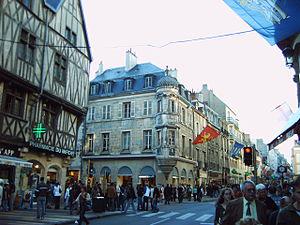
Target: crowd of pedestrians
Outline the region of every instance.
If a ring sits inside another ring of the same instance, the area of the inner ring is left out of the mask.
[[[256,185],[251,181],[246,181],[241,185],[235,185],[222,189],[216,203],[215,218],[214,224],[217,225],[285,225],[300,224],[300,177],[299,177],[290,185],[286,183],[281,186],[277,183],[269,185],[260,183]]]

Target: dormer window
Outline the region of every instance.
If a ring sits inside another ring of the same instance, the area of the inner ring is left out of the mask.
[[[145,79],[144,87],[147,88],[154,86],[153,85],[153,77],[151,76],[146,76]]]
[[[104,93],[107,94],[112,92],[112,82],[108,81],[109,82],[104,83]]]
[[[127,91],[132,90],[132,80],[130,79],[126,79],[125,82],[124,90]]]
[[[98,90],[98,85],[97,84],[93,84],[92,86],[91,84],[90,93],[92,95],[93,95],[97,94]]]

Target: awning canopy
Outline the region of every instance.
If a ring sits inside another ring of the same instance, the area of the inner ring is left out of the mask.
[[[300,117],[300,107],[297,112],[291,115],[289,119],[283,129],[279,133],[276,137],[276,138],[271,141],[268,145],[270,150],[272,149],[294,135],[295,134],[299,133]]]
[[[126,166],[124,166],[120,168],[118,172],[118,176],[132,176],[132,172],[130,168]]]
[[[155,172],[153,168],[149,166],[144,166],[146,167],[143,167],[140,173],[140,176],[148,176],[153,177],[155,176]]]
[[[25,160],[15,157],[1,156],[0,157],[0,164],[5,165],[17,166],[29,168],[32,168],[32,165],[33,163],[25,161]]]
[[[110,168],[105,166],[105,167],[102,168],[100,172],[100,176],[104,176],[112,174],[111,173],[111,169]]]

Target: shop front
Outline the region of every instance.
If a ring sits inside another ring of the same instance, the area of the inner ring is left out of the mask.
[[[187,184],[187,174],[186,169],[182,169],[181,173],[181,177],[180,184]]]
[[[143,167],[140,173],[139,178],[139,183],[143,185],[145,185],[146,184],[155,186],[156,184],[156,174],[153,168],[149,166],[144,166],[146,167]]]
[[[179,172],[177,168],[178,167],[173,167],[173,169],[171,173],[172,183],[173,186],[178,186],[179,184]]]
[[[129,184],[132,184],[132,178],[133,174],[131,169],[129,167],[125,166],[121,167],[118,171],[117,178],[117,185],[125,185],[125,186]]]

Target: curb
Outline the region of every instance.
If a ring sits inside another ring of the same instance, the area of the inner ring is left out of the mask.
[[[119,211],[116,212],[112,212],[108,214],[109,213],[105,214],[105,213],[103,214],[90,216],[86,215],[87,219],[89,220],[93,220],[105,217],[113,216],[117,215],[121,215],[123,213]],[[73,225],[75,221],[73,220],[67,220],[69,221],[65,221],[57,223],[50,223],[53,225],[63,225],[73,223]]]

